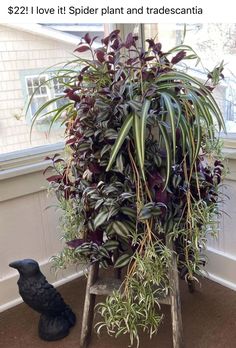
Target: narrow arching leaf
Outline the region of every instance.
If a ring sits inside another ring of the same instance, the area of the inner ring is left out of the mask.
[[[164,101],[168,114],[170,122],[172,135],[173,149],[173,157],[175,160],[176,144],[176,134],[175,117],[175,110],[172,103],[170,96],[166,93],[165,92],[161,93],[162,98],[163,96]]]
[[[113,145],[110,158],[106,171],[109,171],[116,158],[117,155],[122,145],[132,126],[133,120],[133,115],[131,114],[129,114],[122,126],[119,132],[116,140],[114,145]]]
[[[194,139],[196,139],[196,144],[194,153],[193,158],[193,163],[195,163],[197,156],[198,156],[201,145],[201,139],[202,141],[201,134],[201,123],[200,125],[201,119],[201,115],[204,120],[205,118],[205,109],[203,105],[200,101],[198,97],[193,93],[191,93],[191,95],[194,107],[195,117],[195,122],[197,129],[197,135],[196,137],[194,133]],[[200,110],[201,114],[199,112]]]
[[[182,124],[183,123],[179,122],[179,126],[181,133],[181,137],[182,149],[182,153],[184,156],[186,149],[186,135],[187,137],[185,130],[185,129]]]
[[[167,52],[167,54],[172,54],[172,53],[184,50],[188,52],[192,52],[192,54],[188,55],[185,58],[184,56],[185,61],[187,59],[197,59],[195,66],[200,62],[200,58],[194,50],[190,46],[183,44],[180,45],[175,47]],[[184,30],[183,41],[186,33],[186,26]]]
[[[34,115],[32,121],[31,126],[30,133],[31,135],[32,131],[34,125],[37,120],[41,115],[40,114],[48,107],[52,105],[57,101],[63,98],[64,98],[64,96],[61,96],[51,99],[43,104],[37,111]],[[48,112],[45,113],[48,114],[52,113],[56,111],[54,108],[52,111]]]
[[[194,143],[192,143],[193,136],[192,134],[192,130],[190,125],[187,121],[185,117],[182,117],[179,123],[179,127],[180,125],[182,136],[181,134],[182,140],[183,151],[187,151],[189,155],[190,160],[191,164],[193,160],[194,147]]]
[[[146,130],[146,125],[147,121],[148,113],[150,106],[150,100],[146,99],[145,99],[141,113],[141,118],[140,116],[141,122],[140,138],[141,142],[141,150],[142,160],[144,164],[145,156],[145,148]]]
[[[196,140],[196,144],[195,151],[193,159],[193,163],[195,163],[195,162],[200,150],[202,137],[201,136],[201,132],[200,117],[198,117],[198,112],[196,107],[195,113],[196,111],[196,122],[197,132],[197,136],[193,138],[197,139]]]
[[[209,135],[210,140],[214,139],[213,125],[212,116],[210,112],[210,108],[208,107],[208,103],[207,103],[204,101],[202,101],[202,102],[205,107],[205,121],[207,126],[207,130]]]
[[[142,103],[139,101],[135,100],[132,100],[128,101],[128,103],[132,108],[134,112],[140,111],[142,107]]]
[[[216,102],[207,87],[205,86],[195,78],[183,72],[175,71],[174,72],[170,72],[165,74],[163,74],[156,79],[156,82],[158,82],[158,87],[159,89],[163,88],[162,84],[159,82],[166,82],[164,85],[166,89],[167,84],[168,85],[174,87],[177,85],[173,80],[175,81],[179,79],[182,83],[182,87],[185,83],[187,89],[188,88],[200,94],[206,100],[208,100],[208,102],[215,116],[220,130],[223,129],[224,132],[226,130],[224,120],[221,112]],[[192,85],[189,84],[192,83]]]
[[[134,132],[135,150],[139,167],[143,178],[145,181],[144,166],[144,159],[142,155],[141,140],[141,122],[139,116],[136,114],[134,114],[133,119],[134,124],[133,128]]]
[[[54,124],[61,116],[63,111],[67,111],[66,110],[71,108],[71,106],[74,107],[73,105],[74,104],[70,102],[68,103],[63,105],[56,110],[55,110],[56,112],[51,121],[50,124],[48,133],[50,134],[52,128]]]
[[[164,191],[166,188],[169,180],[171,168],[172,163],[171,148],[170,140],[168,134],[168,133],[165,127],[160,123],[159,122],[159,127],[165,144],[166,156],[166,178],[165,185],[163,189]]]

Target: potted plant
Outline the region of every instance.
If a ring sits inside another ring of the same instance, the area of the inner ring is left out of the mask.
[[[219,195],[223,166],[217,155],[219,146],[216,130],[224,129],[224,122],[220,111],[212,95],[216,83],[222,76],[222,65],[208,74],[208,84],[202,83],[185,72],[176,68],[176,64],[185,59],[198,59],[196,53],[188,46],[182,45],[163,53],[161,44],[150,38],[147,50],[137,47],[137,37],[130,33],[124,42],[119,35],[119,31],[115,30],[102,40],[101,48],[92,50],[93,39],[87,33],[75,51],[76,55],[86,51],[91,51],[91,60],[78,57],[58,70],[58,77],[65,78],[65,103],[53,113],[53,121],[57,120],[63,112],[67,112],[65,122],[66,158],[56,155],[51,159],[54,174],[47,178],[62,210],[61,224],[66,245],[61,254],[53,257],[58,266],[63,267],[68,261],[89,263],[99,261],[103,267],[125,268],[124,291],[108,297],[98,310],[103,317],[97,328],[105,326],[110,334],[129,333],[131,342],[139,339],[138,329],[142,328],[152,335],[156,331],[163,315],[157,310],[158,298],[169,290],[168,272],[172,253],[166,241],[171,240],[178,258],[178,267],[181,277],[190,280],[196,279],[204,263],[202,252],[205,246],[208,234],[213,233],[217,224]]]

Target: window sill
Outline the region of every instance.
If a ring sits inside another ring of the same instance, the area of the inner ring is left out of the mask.
[[[0,180],[3,180],[18,176],[32,173],[43,170],[49,165],[50,161],[46,161],[45,158],[47,156],[51,156],[57,152],[61,152],[64,148],[64,143],[62,142],[60,143],[41,146],[30,149],[23,150],[1,155],[0,158]]]
[[[232,160],[236,160],[236,147],[234,148],[232,148],[224,147],[222,151],[224,158],[227,159]]]

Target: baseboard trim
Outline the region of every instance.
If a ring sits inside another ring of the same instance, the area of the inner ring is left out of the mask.
[[[207,277],[208,278],[213,281],[226,287],[231,289],[232,290],[236,291],[236,284],[227,280],[217,276],[208,272]]]
[[[236,291],[236,257],[232,255],[228,254],[216,249],[209,247],[206,252],[208,260],[206,268],[206,277],[226,287]],[[18,293],[18,289],[17,285],[18,275],[17,273],[5,278],[0,281],[0,313],[19,304],[23,301],[22,300]],[[50,283],[57,287],[73,280],[77,278],[82,276],[84,272],[80,269],[70,268],[62,272],[58,278],[56,279],[54,274],[50,271],[51,265],[48,261],[41,264],[40,265],[42,272],[46,277]]]
[[[207,274],[206,276],[210,279],[226,287],[236,291],[236,256],[221,251],[210,247],[208,247],[206,253],[207,259],[208,259],[206,267]]]

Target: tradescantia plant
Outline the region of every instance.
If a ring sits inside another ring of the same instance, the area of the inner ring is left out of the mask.
[[[208,75],[208,84],[203,83],[183,71],[179,71],[175,65],[185,59],[199,59],[189,46],[182,45],[163,53],[161,44],[150,38],[147,50],[137,48],[137,36],[129,34],[124,42],[116,30],[102,40],[101,48],[93,50],[92,45],[94,40],[87,33],[75,51],[76,55],[87,51],[91,53],[91,60],[78,57],[57,70],[57,75],[65,84],[64,104],[52,113],[53,123],[66,113],[65,123],[66,155],[63,159],[58,154],[51,158],[54,174],[47,178],[62,210],[61,224],[63,228],[66,245],[61,254],[53,257],[59,268],[70,262],[98,262],[105,267],[123,268],[125,273],[123,291],[108,297],[97,309],[103,319],[97,324],[98,331],[105,326],[109,334],[119,335],[128,332],[132,345],[135,339],[139,343],[139,329],[149,332],[150,336],[155,333],[162,318],[158,305],[158,298],[169,291],[169,281],[168,277],[172,251],[166,241],[172,241],[177,257],[180,276],[188,280],[196,279],[205,261],[202,253],[209,233],[213,233],[217,227],[219,192],[223,171],[222,162],[213,155],[218,153],[219,143],[216,130],[224,130],[224,122],[220,111],[212,95],[215,86],[213,82],[222,78],[222,66]],[[52,100],[37,111],[34,121],[42,114]],[[211,75],[214,80],[210,85]]]

